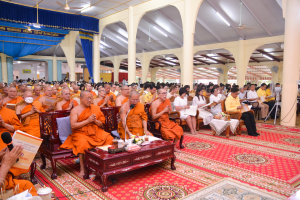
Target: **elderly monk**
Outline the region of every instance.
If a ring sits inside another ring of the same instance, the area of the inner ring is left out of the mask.
[[[169,99],[166,98],[168,92],[164,89],[159,89],[158,92],[158,97],[152,104],[150,108],[151,114],[154,121],[159,121],[161,124],[161,133],[164,139],[167,140],[172,141],[176,144],[179,141],[183,134],[183,129],[176,123],[170,120],[169,119],[169,114],[172,110],[171,104]],[[175,146],[175,151],[180,152]]]
[[[116,98],[115,94],[110,91],[110,85],[108,84],[104,84],[104,88],[106,91],[106,96],[104,97],[109,97],[109,99],[112,103],[113,106],[115,106],[115,102]]]
[[[113,106],[110,100],[109,101],[109,97],[104,97],[106,96],[106,92],[104,88],[99,88],[98,91],[98,97],[93,99],[93,104],[99,106],[100,108],[103,107],[109,107]]]
[[[22,84],[19,88],[18,96],[23,96],[23,94],[26,90],[27,88],[25,84]]]
[[[120,111],[121,122],[118,125],[118,132],[123,140],[125,139],[125,131],[126,133],[126,139],[130,139],[132,135],[137,135],[142,136],[146,134],[147,135],[152,135],[147,129],[147,120],[148,118],[146,113],[144,110],[144,105],[139,102],[139,93],[135,91],[132,91],[129,95],[129,100],[121,106]],[[133,107],[130,111],[130,105],[134,104],[134,109]],[[126,121],[126,123],[125,119],[128,112],[128,115]]]
[[[62,92],[62,98],[61,100],[57,102],[55,109],[56,110],[70,110],[74,108],[79,105],[78,104],[76,100],[71,99],[71,93],[69,89],[67,87],[66,89],[62,89],[61,94]]]
[[[16,114],[21,114],[21,116],[23,128],[21,128],[21,131],[23,131],[29,134],[39,138],[41,137],[40,134],[39,114],[39,113],[44,112],[42,105],[39,101],[33,101],[33,95],[31,91],[25,91],[23,96],[24,100],[18,103],[16,107]]]
[[[72,130],[72,134],[69,135],[67,139],[59,148],[66,149],[73,149],[73,153],[76,155],[79,154],[80,164],[80,172],[79,176],[82,178],[84,174],[84,151],[90,148],[94,148],[98,146],[108,145],[112,145],[113,138],[110,134],[106,132],[101,128],[105,122],[105,118],[99,107],[91,104],[93,99],[93,95],[87,91],[82,91],[80,95],[80,105],[72,109],[70,116],[70,121]]]
[[[44,90],[45,90],[44,93],[45,91],[45,95],[38,100],[42,105],[45,111],[48,112],[53,111],[54,109],[54,105],[45,105],[46,98],[56,98],[56,96],[52,95],[52,87],[50,86],[46,86]]]
[[[60,86],[59,83],[56,83],[53,88],[56,88],[57,92],[60,92],[61,88],[60,90]]]
[[[128,101],[129,91],[129,87],[125,85],[123,87],[122,85],[121,91],[121,95],[117,97],[115,102],[116,106],[120,106],[127,102]]]
[[[8,91],[9,87],[7,86],[6,85],[3,89],[2,95],[4,96],[2,97],[7,97],[8,95]]]
[[[16,104],[23,100],[23,98],[18,96],[17,95],[17,89],[14,87],[10,87],[8,90],[8,96],[3,99],[3,106],[5,107],[7,103],[12,104]]]
[[[89,84],[86,84],[86,90],[90,92],[93,96],[94,97],[98,96],[97,95],[93,90],[92,92],[93,86],[92,88],[91,84],[87,83]]]
[[[78,95],[79,96],[81,92],[79,89],[79,86],[75,85],[73,87],[73,92],[70,94],[73,96],[77,96]]]
[[[43,96],[39,93],[41,93],[41,87],[39,86],[35,86],[33,90],[34,94],[32,97],[34,101],[37,101]]]

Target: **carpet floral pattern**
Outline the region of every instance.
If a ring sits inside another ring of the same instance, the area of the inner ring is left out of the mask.
[[[51,163],[47,160],[47,168],[44,171],[37,167],[36,176],[40,185],[50,185],[54,190],[56,199],[96,199],[127,200],[131,199],[148,200],[170,200],[183,198],[198,192],[200,190],[208,188],[229,177],[245,184],[250,185],[267,193],[273,192],[282,197],[291,196],[296,190],[300,183],[300,145],[298,141],[300,140],[300,129],[294,129],[278,126],[274,126],[262,124],[257,124],[258,131],[262,135],[258,137],[250,137],[245,134],[238,136],[231,135],[228,140],[224,135],[218,136],[213,136],[211,130],[207,129],[200,129],[198,136],[185,133],[184,144],[186,148],[180,153],[176,153],[177,160],[175,164],[177,169],[173,172],[170,168],[170,160],[153,166],[113,176],[117,181],[113,184],[109,181],[108,192],[103,193],[101,190],[101,182],[99,176],[94,176],[94,179],[84,180],[78,177],[79,171],[79,165],[74,163],[74,159],[68,159],[62,160],[57,163],[58,178],[55,181],[50,178],[52,172]],[[41,166],[41,160],[37,160],[37,164]],[[224,193],[228,192],[233,193],[232,188]],[[243,194],[249,194],[244,190],[248,189],[243,189]]]

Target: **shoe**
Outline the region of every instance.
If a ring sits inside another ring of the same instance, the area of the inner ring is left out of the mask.
[[[255,134],[247,134],[250,136],[257,137],[259,135]]]
[[[260,135],[257,131],[255,134],[259,136],[260,136]]]

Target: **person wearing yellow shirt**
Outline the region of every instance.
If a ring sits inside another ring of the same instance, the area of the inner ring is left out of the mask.
[[[270,113],[271,119],[274,119],[275,117],[275,113],[276,109],[274,109],[272,110],[273,107],[275,103],[274,101],[270,101],[269,102],[270,98],[269,96],[271,95],[267,95],[266,89],[267,85],[264,83],[262,83],[260,88],[257,91],[258,98],[259,97],[264,96],[265,98],[265,102],[262,102],[268,105],[269,107],[269,113],[272,109],[271,115]]]
[[[271,84],[267,85],[266,91],[266,95],[269,96],[273,95],[272,94],[271,90],[270,89],[270,85]],[[271,97],[266,100],[267,102],[274,101],[275,101],[275,96],[273,97]]]
[[[231,94],[226,98],[225,103],[226,111],[240,111],[242,107],[238,96],[239,92],[239,89],[236,87],[232,87],[231,90]],[[256,124],[254,116],[251,112],[243,112],[242,115],[241,119],[244,120],[247,130],[249,136],[255,136],[255,137],[260,135],[261,134],[257,133]]]
[[[156,88],[152,86],[150,86],[150,91],[145,95],[144,100],[145,104],[151,104],[156,98]]]

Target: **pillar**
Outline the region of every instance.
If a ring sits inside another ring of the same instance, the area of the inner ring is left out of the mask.
[[[48,81],[51,82],[53,81],[53,61],[51,60],[47,60],[48,66]]]
[[[128,13],[128,84],[131,84],[136,82],[136,33],[134,23],[133,9],[135,9],[131,6],[129,6]]]
[[[193,9],[194,5],[190,2],[192,2],[192,0],[185,0],[184,3],[184,16],[183,23],[184,21],[183,32],[183,44],[182,53],[183,61],[181,67],[181,84],[186,85],[190,85],[191,88],[193,88],[193,59],[194,35],[194,31],[193,26],[195,26],[195,22],[190,11],[195,9]]]
[[[159,69],[160,68],[151,68],[150,70],[151,78],[151,82],[157,83],[156,82],[156,74]]]
[[[1,60],[2,76],[2,82],[8,83],[6,82],[8,82],[7,71],[7,64],[6,55],[2,53],[1,54]]]
[[[141,63],[142,67],[142,83],[143,83],[147,82],[147,78],[149,70],[150,59],[149,58],[147,53],[145,52],[143,52]]]
[[[299,78],[299,65],[300,43],[300,15],[299,17],[300,0],[291,0],[283,2],[286,4],[282,7],[285,9],[285,28],[284,43],[284,47],[283,72],[282,86],[283,85],[281,108],[281,125],[290,126],[295,126],[296,120],[296,114],[297,102],[295,102],[297,99],[297,94],[298,88],[297,81]]]
[[[278,83],[282,84],[282,80],[283,70],[283,62],[282,61],[278,63],[279,68],[278,71]]]
[[[7,65],[7,69],[8,83],[9,84],[13,82],[13,58],[11,57],[7,57],[6,59]]]
[[[57,62],[57,81],[61,81],[62,79],[62,62],[63,61],[59,60]]]
[[[96,83],[100,82],[100,35],[98,34],[94,34],[93,39],[93,74],[94,82]]]
[[[245,77],[247,72],[247,68],[249,61],[249,59],[246,54],[246,49],[245,40],[241,39],[240,38],[238,45],[238,49],[237,58],[235,59],[237,72],[237,85],[242,86],[245,84]]]
[[[119,75],[120,63],[120,59],[118,59],[118,56],[114,56],[113,60],[114,72],[114,82],[119,82]]]
[[[90,74],[89,73],[88,69],[86,65],[81,65],[81,68],[83,68],[83,80],[87,82],[89,81]],[[99,73],[100,75],[100,72]]]
[[[65,37],[60,44],[61,47],[64,52],[66,59],[67,57],[67,62],[70,69],[70,75],[69,80],[71,81],[75,81],[75,47],[77,36],[78,38],[79,32],[77,31],[70,31],[68,35],[65,36]],[[59,74],[58,75],[59,77]]]
[[[223,83],[224,84],[228,83],[228,68],[226,67],[217,67],[220,68],[223,70],[223,73],[220,73],[220,76],[218,78],[218,84]]]
[[[52,64],[53,68],[52,66],[53,74],[52,76],[53,80],[53,81],[57,81],[57,58],[58,57],[54,56],[52,58],[52,62],[53,66]]]

